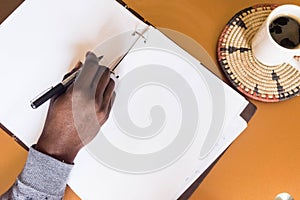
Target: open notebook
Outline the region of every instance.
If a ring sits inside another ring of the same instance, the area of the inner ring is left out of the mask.
[[[86,51],[93,50],[99,55],[104,55],[103,64],[110,66],[121,54],[131,47],[130,51],[119,65],[115,72],[120,76],[116,90],[117,98],[110,117],[94,141],[79,153],[75,161],[75,165],[68,182],[69,186],[83,199],[178,199],[222,153],[245,128],[255,109],[246,99],[233,90],[205,68],[202,64],[154,27],[145,22],[124,4],[113,0],[66,0],[62,1],[56,0],[41,1],[37,0],[26,0],[8,19],[1,24],[0,33],[0,59],[2,63],[0,69],[0,89],[5,96],[0,97],[0,123],[28,147],[36,143],[44,123],[48,103],[35,110],[30,107],[30,100],[46,88],[59,82],[64,73],[79,60],[83,59]]]

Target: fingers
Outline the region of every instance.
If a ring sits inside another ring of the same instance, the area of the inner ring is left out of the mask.
[[[110,100],[110,102],[107,112],[108,116],[114,103],[116,97],[116,93],[114,91]]]
[[[95,95],[96,101],[100,103],[102,101],[104,93],[110,81],[110,70],[107,68],[106,67],[102,73],[101,71],[97,77],[99,77],[101,75],[100,79],[98,78],[98,80],[100,81],[96,82],[96,79],[95,82],[97,83],[97,87]]]
[[[103,96],[101,104],[100,111],[107,112],[108,109],[111,103],[111,100],[114,93],[115,82],[110,78],[109,83],[107,85],[103,94]],[[98,102],[100,103],[99,100]]]
[[[105,114],[106,114],[104,118],[103,120],[102,118],[102,123],[105,123],[107,119],[108,119],[112,108],[115,100],[116,94],[114,91],[113,93],[109,102],[110,102],[108,106]]]
[[[64,75],[63,80],[64,80],[77,71],[82,67],[82,62],[79,61],[71,71]],[[56,95],[51,98],[51,103],[50,103],[51,105],[53,101],[54,102],[59,96],[60,95]],[[67,89],[68,90],[70,87]]]
[[[110,77],[112,72],[106,67],[99,65],[99,60],[102,58],[98,58],[93,52],[87,52],[86,59],[76,80],[74,87],[73,93],[76,92],[76,98],[72,100],[79,105],[83,105],[88,106],[90,105],[91,111],[96,108],[96,113],[99,122],[106,121],[106,119],[109,115],[115,96],[114,90],[115,84],[114,80]],[[90,101],[94,99],[96,101]]]
[[[113,94],[110,102],[110,106],[108,108],[108,114],[109,114],[113,105],[115,101],[116,96],[116,92],[113,92]]]
[[[71,71],[64,75],[63,80],[64,80],[70,76],[70,75],[79,70],[82,66],[82,62],[79,61]]]
[[[84,63],[81,71],[76,81],[82,88],[83,89],[94,89],[92,88],[98,85],[94,83],[97,78],[96,76],[101,76],[103,72],[103,67],[100,67],[99,62],[98,64],[99,60],[98,57],[93,53],[92,52],[88,52],[86,55],[86,59]]]

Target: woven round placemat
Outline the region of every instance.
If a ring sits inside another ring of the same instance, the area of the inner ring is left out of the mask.
[[[232,84],[242,93],[251,98],[265,102],[276,102],[288,99],[299,95],[300,87],[300,72],[292,66],[286,63],[276,66],[267,66],[260,63],[252,54],[251,43],[252,39],[262,24],[276,5],[272,4],[260,4],[245,9],[236,14],[228,23],[222,33],[219,39],[217,51],[218,51],[218,60],[225,74]]]

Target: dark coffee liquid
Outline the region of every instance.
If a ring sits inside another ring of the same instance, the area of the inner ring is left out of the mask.
[[[281,16],[276,19],[270,24],[269,29],[271,35],[274,41],[275,41],[281,46],[290,49],[294,49],[300,47],[300,26],[299,22],[295,19],[287,16]]]

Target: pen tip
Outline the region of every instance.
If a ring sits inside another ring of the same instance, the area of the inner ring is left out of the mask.
[[[105,56],[102,55],[97,58],[100,60]]]

